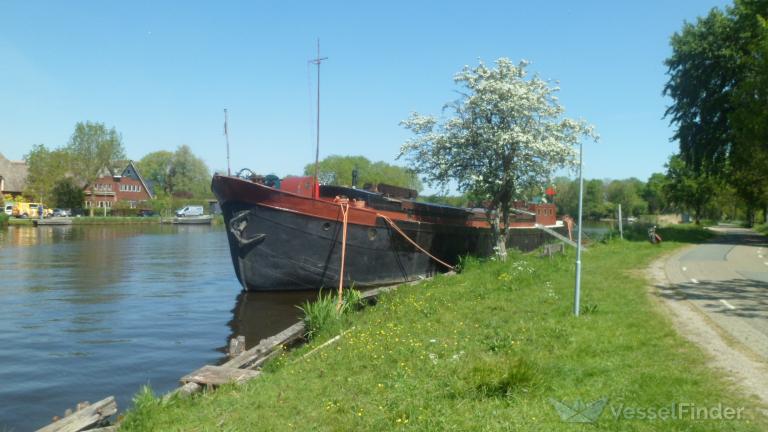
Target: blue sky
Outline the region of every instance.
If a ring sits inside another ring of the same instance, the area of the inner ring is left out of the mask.
[[[393,162],[408,133],[397,124],[412,111],[439,114],[444,103],[456,98],[452,76],[465,65],[505,57],[530,60],[533,72],[561,82],[560,98],[569,117],[582,118],[595,125],[602,141],[585,147],[585,176],[592,178],[646,178],[653,172],[662,170],[667,156],[677,150],[667,121],[662,118],[669,101],[660,95],[666,79],[663,61],[670,53],[668,38],[687,21],[691,21],[726,2],[710,0],[623,2],[610,1],[476,2],[219,2],[0,1],[0,152],[10,159],[20,159],[35,143],[55,147],[66,143],[77,121],[100,121],[121,131],[128,156],[137,160],[149,152],[187,144],[214,169],[226,169],[222,108],[229,108],[232,170],[248,167],[259,173],[296,174],[314,158],[314,72],[306,62],[315,55],[315,38],[320,37],[323,55],[330,58],[322,67],[322,94],[321,157],[333,154],[361,154],[373,160]]]

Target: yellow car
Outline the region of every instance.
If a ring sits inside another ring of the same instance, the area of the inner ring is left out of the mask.
[[[16,203],[13,208],[12,213],[13,216],[19,218],[38,218],[40,205],[39,203],[27,203],[24,202],[20,203]],[[43,207],[43,217],[50,217],[52,214],[52,209]]]

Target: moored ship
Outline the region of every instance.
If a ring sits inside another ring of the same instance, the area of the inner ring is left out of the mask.
[[[374,190],[364,190],[339,186],[317,185],[312,177],[290,177],[282,180],[253,176],[249,178],[215,175],[212,181],[212,189],[222,209],[235,272],[244,289],[249,291],[316,289],[336,287],[342,277],[344,286],[368,287],[407,282],[427,277],[456,265],[462,256],[469,255],[484,257],[494,253],[493,233],[484,210],[461,208],[415,201],[415,191],[383,185]],[[546,241],[548,235],[536,228],[537,224],[564,232],[564,226],[557,220],[554,204],[516,204],[516,217],[510,224],[508,246],[530,251]],[[342,254],[346,255],[343,276],[341,266]]]

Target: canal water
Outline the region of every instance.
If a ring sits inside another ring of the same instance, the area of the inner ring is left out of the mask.
[[[0,233],[0,431],[27,431],[43,426],[81,400],[94,402],[110,395],[117,396],[120,411],[130,407],[131,399],[142,385],[149,384],[157,394],[176,388],[180,377],[206,364],[214,364],[222,360],[232,334],[246,336],[246,345],[251,346],[295,322],[300,312],[294,305],[315,297],[316,293],[302,292],[283,294],[243,294],[232,268],[225,233],[221,227],[151,225],[110,226],[10,227]]]

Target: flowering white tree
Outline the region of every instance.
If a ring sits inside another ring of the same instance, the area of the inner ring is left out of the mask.
[[[494,223],[501,256],[505,254],[504,244],[509,232],[508,227],[512,201],[520,196],[520,192],[545,183],[557,168],[575,166],[578,156],[576,146],[582,138],[598,139],[592,125],[563,117],[564,112],[555,94],[560,90],[557,86],[536,76],[528,77],[526,60],[516,64],[506,58],[496,60],[496,68],[490,68],[481,62],[475,69],[467,66],[453,78],[461,87],[459,100],[444,106],[454,115],[444,120],[415,113],[400,123],[415,134],[402,146],[398,157],[405,157],[411,166],[422,175],[427,184],[445,186],[451,181],[455,181],[460,191],[484,197],[491,203],[491,209],[501,213],[503,224],[503,237],[498,225]]]

